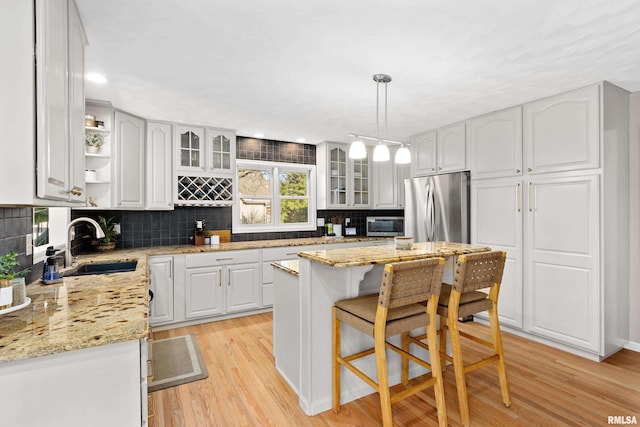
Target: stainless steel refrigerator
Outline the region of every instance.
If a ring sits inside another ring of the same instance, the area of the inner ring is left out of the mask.
[[[463,172],[405,179],[405,235],[414,237],[414,242],[446,241],[464,243],[470,243],[470,172]]]

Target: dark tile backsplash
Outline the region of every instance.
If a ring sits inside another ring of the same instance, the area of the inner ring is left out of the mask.
[[[261,139],[242,137],[237,137],[236,150],[236,159],[255,160],[315,165],[316,163],[316,147],[313,145]]]
[[[11,251],[18,253],[18,260],[20,264],[15,270],[19,271],[26,268],[32,271],[25,277],[28,284],[41,276],[43,263],[41,262],[34,266],[32,262],[32,255],[26,255],[26,235],[32,233],[33,227],[32,208],[0,208],[0,256],[6,254]]]
[[[223,229],[232,229],[232,207],[177,207],[172,211],[72,211],[72,218],[86,216],[96,219],[100,215],[107,217],[112,216],[116,218],[116,222],[120,223],[122,233],[118,240],[117,247],[122,248],[133,248],[155,246],[189,244],[195,220],[204,220],[206,229],[210,230]],[[317,210],[318,218],[324,218],[327,223],[331,217],[342,216],[351,220],[350,226],[356,227],[358,235],[364,235],[366,231],[366,216],[403,216],[403,210]],[[232,241],[242,241],[261,240],[318,237],[323,235],[324,229],[319,227],[316,231],[298,231],[231,234]],[[76,235],[93,235],[88,229],[83,232],[79,226]],[[82,251],[90,250],[90,241],[83,245]]]

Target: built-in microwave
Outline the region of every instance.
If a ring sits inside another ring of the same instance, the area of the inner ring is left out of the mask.
[[[404,235],[404,217],[366,217],[366,232],[367,236],[377,237],[382,236],[397,236]]]

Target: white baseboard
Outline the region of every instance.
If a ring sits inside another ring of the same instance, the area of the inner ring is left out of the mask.
[[[630,341],[630,342],[625,345],[624,348],[627,349],[637,352],[640,352],[640,343]]]

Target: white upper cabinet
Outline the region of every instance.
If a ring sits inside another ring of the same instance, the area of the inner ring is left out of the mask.
[[[84,140],[84,48],[86,40],[80,19],[73,1],[64,0],[36,1],[36,69],[37,167],[38,174],[37,189],[37,196],[41,198],[66,201],[81,202],[86,199],[84,176],[85,165],[83,152]]]
[[[205,138],[205,129],[198,127],[178,125],[176,128],[176,170],[182,171],[201,172],[205,171],[205,156],[204,152]]]
[[[3,2],[0,24],[5,37],[0,38],[0,57],[5,58],[0,81],[0,127],[3,131],[3,166],[0,170],[0,181],[11,185],[5,185],[0,194],[0,205],[76,206],[85,200],[84,163],[83,150],[84,92],[83,79],[85,35],[74,2],[70,0],[38,0],[34,2],[12,0]]]
[[[443,128],[437,130],[437,173],[461,171],[466,169],[466,139],[465,124],[461,123]]]
[[[393,160],[398,147],[393,147],[389,147],[391,160],[383,162],[373,162],[373,209],[395,209],[404,207],[404,179],[409,178],[409,164],[396,164]]]
[[[173,133],[171,124],[148,121],[147,126],[146,163],[146,189],[145,193],[146,201],[145,208],[151,210],[169,210],[173,209],[173,190],[172,149],[172,143]]]
[[[184,125],[176,125],[174,144],[175,148],[175,182],[174,203],[179,205],[200,206],[230,206],[233,202],[233,186],[235,171],[236,136],[234,131],[226,129],[209,128]]]
[[[206,148],[209,151],[206,153],[208,170],[219,173],[234,173],[235,169],[236,145],[236,137],[235,132],[231,131],[212,128],[206,128],[207,143]]]
[[[418,176],[438,173],[437,172],[437,159],[436,155],[437,137],[435,130],[414,137],[411,145],[412,157],[412,176]]]
[[[416,136],[412,139],[411,149],[413,157],[412,164],[412,176],[417,176],[466,170],[466,140],[465,123],[448,126],[434,131],[427,132]]]
[[[115,111],[116,172],[115,176],[116,208],[131,209],[144,209],[145,167],[145,120],[119,111]]]
[[[467,130],[469,141],[469,162],[473,180],[474,179],[505,177],[522,175],[522,107],[517,107],[501,111],[467,121]]]
[[[528,172],[532,174],[599,168],[600,132],[599,84],[527,104],[523,108],[523,133],[525,152],[525,164]]]
[[[347,144],[324,142],[317,145],[316,155],[318,168],[318,209],[339,208],[371,208],[372,186],[371,151],[367,150],[368,156],[363,159],[348,159],[349,146]]]

